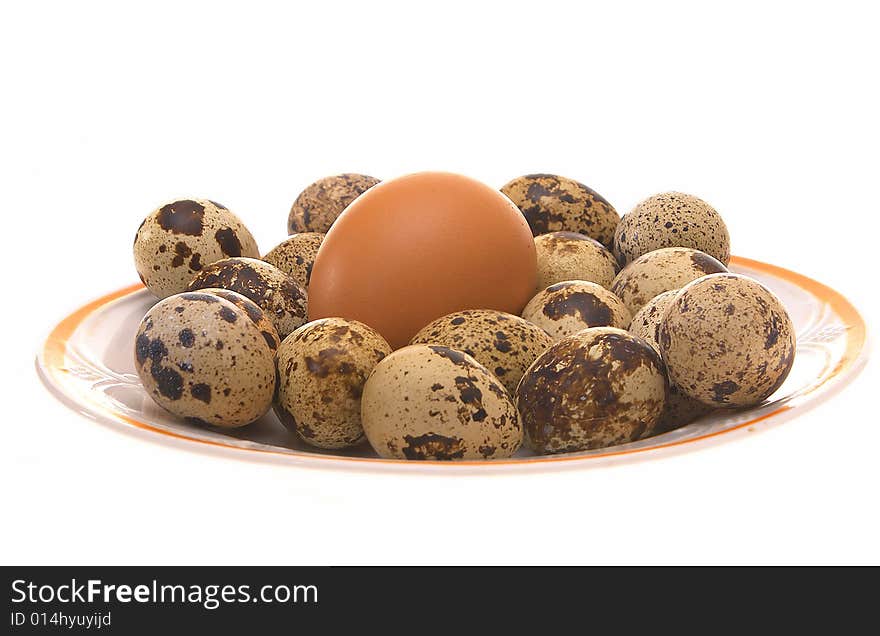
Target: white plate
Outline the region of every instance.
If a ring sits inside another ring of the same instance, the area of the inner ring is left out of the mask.
[[[734,438],[738,434],[760,430],[791,417],[850,381],[867,360],[865,323],[853,306],[836,291],[799,274],[778,267],[739,257],[732,257],[731,269],[756,278],[776,293],[786,305],[797,331],[797,350],[794,367],[783,386],[761,406],[746,410],[717,412],[677,430],[629,444],[583,452],[537,457],[522,449],[513,459],[482,462],[413,462],[379,459],[367,444],[350,451],[321,451],[308,446],[282,426],[272,412],[247,427],[230,430],[202,428],[179,419],[157,406],[144,391],[134,370],[133,343],[140,320],[156,299],[138,284],[92,301],[66,318],[52,331],[37,359],[37,367],[49,391],[77,411],[101,423],[148,432],[155,441],[184,440],[201,449],[233,449],[243,456],[329,468],[381,470],[478,471],[538,469],[597,466],[615,461],[654,457]]]

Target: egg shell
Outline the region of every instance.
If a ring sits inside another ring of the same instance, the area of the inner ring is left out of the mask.
[[[254,238],[237,216],[221,204],[203,199],[184,199],[168,203],[156,209],[145,218],[135,236],[133,249],[136,268],[141,280],[152,293],[160,298],[183,292],[193,277],[205,267],[218,260],[230,257],[259,257],[259,251]]]
[[[294,279],[277,268],[261,260],[246,258],[230,258],[218,261],[207,267],[192,280],[188,287],[189,291],[211,288],[227,289],[244,295],[258,305],[269,316],[282,340],[290,333],[306,322],[307,310],[306,293]]]
[[[238,306],[211,293],[187,292],[161,300],[147,312],[138,329],[134,348],[136,370],[147,393],[157,404],[174,414],[198,423],[226,427],[236,427],[248,424],[265,414],[270,407],[276,384],[275,350],[271,349],[259,327]]]
[[[238,293],[232,291],[219,288],[206,288],[198,291],[213,294],[236,305],[239,309],[243,310],[248,317],[260,330],[267,344],[273,351],[277,351],[281,342],[280,338],[271,320],[259,306],[248,298]]]
[[[516,393],[516,405],[521,416],[527,444],[538,454],[580,451],[611,446],[634,441],[654,434],[664,407],[667,383],[662,361],[656,351],[645,341],[617,328],[600,327],[583,330],[556,343],[541,355],[525,373]]]
[[[537,257],[538,281],[537,289],[543,289],[555,283],[570,280],[584,280],[596,283],[608,289],[620,269],[614,256],[600,243],[582,234],[571,232],[555,232],[535,237],[535,242]]]
[[[268,252],[262,259],[294,278],[303,289],[307,290],[315,257],[325,235],[323,233],[307,232],[293,235]]]
[[[664,313],[658,333],[661,353],[667,365],[670,379],[684,394],[707,405],[717,407],[746,407],[758,404],[774,393],[784,381],[792,367],[795,353],[795,332],[791,321],[783,305],[775,295],[755,280],[736,274],[714,274],[694,281],[681,289]]]
[[[354,173],[346,173],[322,178],[312,183],[300,193],[294,202],[289,213],[288,224],[288,233],[326,233],[345,208],[361,194],[380,182],[377,178],[366,175]]]
[[[478,460],[510,457],[522,444],[522,432],[516,410],[506,389],[488,370],[467,354],[444,346],[419,344],[401,348],[384,359],[376,366],[366,382],[362,399],[362,422],[367,437],[375,451],[382,457],[417,460]]]
[[[466,310],[447,315],[432,322],[417,333],[410,344],[437,344],[465,352],[495,375],[512,395],[523,373],[539,354],[553,343],[553,339],[542,329],[518,316],[493,310]]]
[[[559,231],[568,231],[586,235],[598,241],[610,249],[613,244],[614,230],[621,217],[611,204],[594,190],[573,179],[551,174],[530,174],[513,179],[500,190],[512,200],[525,216],[534,236]]]
[[[646,253],[666,247],[689,247],[707,253],[726,266],[730,258],[730,239],[727,227],[718,212],[706,202],[692,195],[678,192],[667,192],[654,195],[644,200],[623,216],[615,231],[614,253],[621,265],[625,265]]]
[[[718,260],[700,251],[683,247],[672,247],[659,249],[645,254],[630,263],[618,274],[610,288],[612,292],[620,298],[634,316],[649,300],[666,291],[679,289],[688,283],[705,275],[728,272],[727,268]]]
[[[377,330],[394,349],[406,345],[420,329],[433,320],[455,311],[485,308],[518,314],[535,291],[536,277],[535,243],[523,216],[508,199],[495,189],[466,176],[440,172],[424,172],[391,179],[373,187],[348,206],[324,239],[314,264],[309,289],[310,319],[339,316],[360,321]]]
[[[308,323],[290,334],[284,341],[278,353],[279,384],[275,404],[275,411],[282,423],[307,443],[318,448],[337,449],[354,446],[365,440],[361,419],[361,397],[366,379],[377,363],[392,352],[385,340],[369,327],[361,323],[337,318],[329,318]]]
[[[656,429],[657,433],[669,431],[688,424],[705,415],[712,412],[712,408],[684,395],[675,385],[670,383],[664,410]],[[634,316],[629,328],[630,333],[638,337],[642,338],[659,352],[658,333],[663,314],[678,293],[676,288],[657,295],[641,308]]]
[[[633,317],[621,300],[610,291],[593,282],[573,280],[557,283],[536,294],[523,310],[522,317],[545,330],[555,341],[589,327],[608,326],[627,329]]]

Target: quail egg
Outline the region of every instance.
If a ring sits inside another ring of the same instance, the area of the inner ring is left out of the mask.
[[[666,192],[649,197],[638,204],[620,220],[615,232],[614,253],[621,265],[625,265],[642,255],[661,248],[681,246],[699,250],[715,258],[726,266],[730,257],[730,237],[725,223],[716,210],[704,201],[692,195],[676,192]]]
[[[574,280],[557,283],[540,292],[532,298],[523,310],[522,317],[545,330],[555,341],[588,327],[609,326],[625,329],[629,326],[632,317],[629,311],[620,299],[607,289],[593,282]]]
[[[361,174],[345,173],[319,179],[303,190],[292,205],[288,220],[288,233],[326,233],[339,215],[356,198],[380,181],[376,178]]]
[[[135,236],[133,249],[136,268],[141,280],[155,296],[162,298],[184,291],[194,275],[215,261],[228,257],[259,257],[259,250],[252,235],[235,214],[219,203],[201,199],[184,199],[168,203],[151,212],[142,223]]]
[[[652,298],[666,291],[679,289],[691,281],[706,275],[727,272],[727,268],[716,259],[700,251],[684,247],[671,247],[648,252],[630,263],[618,274],[610,288],[624,303],[633,315],[637,313]]]
[[[667,381],[662,361],[656,351],[645,341],[617,328],[600,327],[583,330],[559,341],[541,355],[526,372],[516,392],[516,405],[521,416],[527,444],[538,454],[580,451],[631,442],[654,434],[664,407]]]
[[[188,287],[189,291],[211,288],[227,289],[246,296],[263,309],[272,321],[281,339],[306,322],[307,310],[306,293],[294,279],[270,264],[260,260],[247,258],[231,258],[218,261],[207,267],[192,280]]]
[[[157,404],[174,414],[195,422],[223,427],[238,427],[252,422],[267,412],[270,407],[276,384],[275,352],[268,344],[259,327],[236,305],[211,293],[187,292],[166,298],[151,308],[141,322],[135,341],[136,370],[147,393]]]
[[[712,408],[684,395],[675,385],[670,383],[664,410],[656,429],[657,433],[665,432],[685,425],[711,412]],[[666,309],[678,293],[677,289],[664,292],[656,296],[643,306],[633,318],[629,330],[633,335],[642,338],[659,352],[658,333],[661,320]]]
[[[525,216],[535,236],[551,232],[566,231],[584,234],[598,241],[609,248],[613,245],[615,227],[620,219],[619,215],[607,200],[585,185],[569,178],[550,174],[530,174],[514,179],[501,188],[502,192],[516,204]]]
[[[496,310],[465,310],[448,315],[433,321],[417,333],[410,344],[439,344],[467,353],[491,372],[502,382],[512,395],[523,373],[539,354],[552,344],[553,340],[544,330],[520,317]]]
[[[381,457],[417,460],[493,459],[510,457],[522,444],[522,432],[516,410],[506,389],[488,370],[466,353],[440,345],[417,344],[401,348],[379,362],[367,380],[362,397],[362,422],[367,438],[374,449]]]
[[[307,291],[312,269],[317,252],[324,238],[325,234],[314,232],[296,233],[268,252],[262,259],[294,278],[301,287]]]
[[[790,318],[781,302],[775,295],[755,280],[736,274],[713,274],[690,283],[680,290],[664,313],[658,333],[658,340],[663,358],[667,365],[670,380],[686,395],[707,405],[717,407],[746,407],[759,404],[779,388],[792,368],[795,352],[795,332]]]
[[[602,244],[585,235],[573,232],[555,232],[534,237],[537,255],[538,289],[543,289],[555,283],[570,280],[584,280],[594,282],[606,288],[610,288],[613,280],[619,271],[619,267],[615,258]]]
[[[335,449],[350,447],[358,444],[364,440],[360,409],[364,383],[376,364],[391,352],[390,346],[379,334],[364,324],[339,318],[327,318],[305,324],[285,339],[278,354],[279,385],[274,409],[281,421],[307,443],[318,448]]]

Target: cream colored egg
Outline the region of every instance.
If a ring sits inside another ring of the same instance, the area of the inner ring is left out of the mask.
[[[325,235],[317,232],[305,232],[294,234],[266,254],[262,259],[294,278],[301,287],[307,290],[315,258]]]
[[[136,370],[147,393],[157,404],[174,414],[199,423],[225,427],[238,427],[252,422],[267,412],[270,407],[276,384],[275,354],[257,324],[238,306],[211,293],[187,292],[164,299],[151,308],[141,322],[135,341],[135,356]]]
[[[611,292],[598,284],[587,281],[574,280],[557,283],[538,293],[529,302],[523,310],[522,317],[545,330],[555,341],[589,327],[610,326],[625,329],[629,326],[632,316],[621,300]]]
[[[602,244],[585,235],[572,232],[555,232],[534,237],[537,255],[538,283],[537,289],[543,289],[555,283],[570,280],[584,280],[596,283],[606,288],[610,288],[619,269],[616,259]]]
[[[153,294],[160,298],[185,291],[193,277],[213,262],[228,257],[259,257],[259,250],[253,237],[237,216],[221,204],[203,199],[185,199],[171,202],[159,207],[147,216],[136,233],[133,249],[136,268],[142,281]]]
[[[390,346],[379,334],[364,324],[339,318],[328,318],[307,323],[288,336],[283,342],[278,354],[279,385],[275,403],[275,411],[282,423],[307,443],[318,448],[339,449],[357,445],[365,439],[361,420],[361,397],[365,381],[377,363],[391,352]]]
[[[553,340],[544,330],[520,317],[496,310],[467,310],[447,315],[432,322],[419,331],[410,344],[439,344],[467,353],[493,373],[512,394],[524,372],[537,356],[552,344]]]
[[[510,457],[522,444],[522,432],[516,410],[506,389],[488,370],[466,353],[439,345],[416,344],[401,348],[385,358],[376,366],[365,384],[362,400],[362,422],[367,437],[375,451],[382,457],[417,460],[478,460]]]

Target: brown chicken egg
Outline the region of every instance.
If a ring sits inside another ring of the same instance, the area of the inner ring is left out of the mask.
[[[346,208],[327,234],[316,256],[309,287],[309,318],[338,317],[360,321],[377,330],[394,349],[406,345],[417,331],[436,318],[465,309],[492,309],[518,314],[534,292],[536,281],[536,257],[532,234],[521,212],[500,192],[468,177],[449,173],[425,172],[386,181],[369,189]]]

